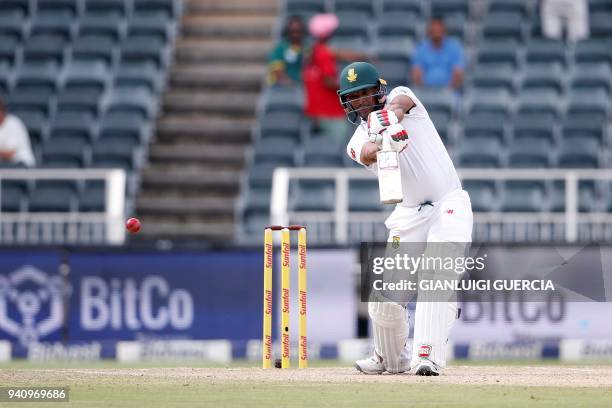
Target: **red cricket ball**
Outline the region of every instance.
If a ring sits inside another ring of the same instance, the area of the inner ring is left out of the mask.
[[[140,231],[141,227],[141,223],[139,219],[135,218],[129,218],[126,223],[126,229],[131,233],[136,233]]]

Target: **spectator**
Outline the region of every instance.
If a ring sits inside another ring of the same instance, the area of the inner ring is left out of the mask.
[[[423,40],[417,47],[413,55],[412,82],[417,86],[442,87],[450,87],[456,90],[460,89],[463,83],[464,71],[464,56],[463,47],[457,39],[446,37],[446,28],[444,23],[440,17],[433,17],[429,24],[428,31],[428,38]]]
[[[30,142],[29,136],[26,128],[21,120],[17,117],[7,113],[4,103],[0,100],[0,164],[4,164],[8,163],[30,167],[35,166],[35,161]]]
[[[290,16],[284,29],[283,37],[270,54],[268,61],[269,71],[269,84],[274,85],[289,86],[301,84],[301,75],[303,59],[304,35],[305,29],[303,19],[299,16]]]
[[[565,23],[566,27],[568,40],[574,42],[589,37],[589,28],[588,5],[587,0],[543,0],[541,6],[541,20],[543,35],[549,38],[562,39],[563,24]]]
[[[348,124],[344,110],[341,105],[337,93],[338,86],[337,77],[337,60],[369,59],[366,55],[348,50],[335,50],[329,47],[328,43],[339,23],[337,16],[333,14],[319,14],[312,17],[309,23],[309,32],[316,42],[305,58],[303,76],[306,96],[305,113],[313,122],[314,126],[327,135],[343,140],[348,131]]]

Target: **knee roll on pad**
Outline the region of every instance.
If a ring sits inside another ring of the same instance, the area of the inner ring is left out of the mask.
[[[368,307],[369,315],[373,322],[379,325],[392,328],[400,326],[399,322],[407,322],[407,313],[405,307],[395,302],[369,302]]]

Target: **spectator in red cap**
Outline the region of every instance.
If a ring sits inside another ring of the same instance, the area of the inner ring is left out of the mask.
[[[308,26],[309,31],[315,42],[310,52],[305,58],[305,63],[303,73],[306,100],[305,109],[305,114],[313,120],[314,124],[324,135],[343,140],[348,130],[345,113],[340,103],[336,92],[338,88],[337,77],[337,60],[369,59],[366,55],[347,50],[335,50],[329,47],[328,42],[337,28],[339,23],[337,16],[333,14],[319,14],[312,17]]]

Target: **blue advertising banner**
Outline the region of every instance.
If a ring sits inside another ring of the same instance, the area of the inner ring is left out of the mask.
[[[6,339],[24,345],[41,340],[50,341],[60,340],[65,331],[64,319],[65,297],[66,292],[69,288],[59,271],[61,257],[59,252],[47,251],[26,252],[16,251],[5,251],[0,254],[0,339]]]
[[[70,257],[70,280],[75,289],[70,302],[70,310],[78,312],[70,314],[69,329],[71,339],[88,340],[121,339],[126,340],[161,337],[180,338],[213,339],[221,338],[246,339],[260,336],[261,327],[260,319],[262,306],[260,266],[263,262],[261,252],[214,252],[202,254],[192,253],[136,253],[116,254],[77,253]]]
[[[0,339],[6,339],[24,346],[37,341],[66,341],[73,342],[183,338],[188,339],[249,339],[261,336],[261,266],[263,262],[261,251],[186,253],[129,252],[71,253],[61,268],[61,252],[24,251],[0,252]]]

